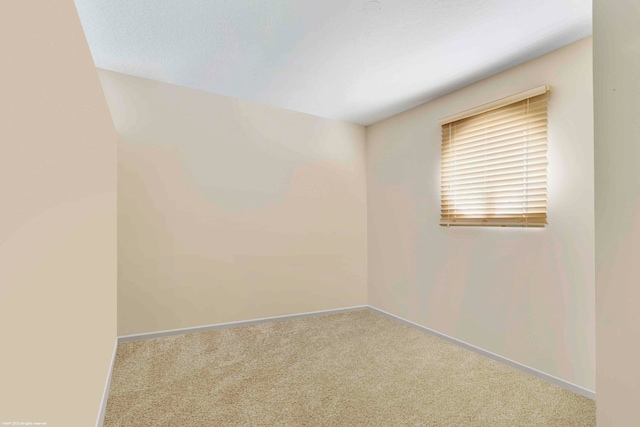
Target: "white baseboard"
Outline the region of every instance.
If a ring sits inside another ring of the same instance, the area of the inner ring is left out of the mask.
[[[96,423],[96,427],[103,427],[104,419],[106,411],[107,400],[111,382],[112,375],[118,343],[118,340],[116,339],[109,368],[105,386],[103,393],[101,404],[98,416]]]
[[[122,336],[118,337],[118,343],[134,341],[153,338],[157,338],[169,336],[214,330],[234,327],[245,326],[268,322],[289,320],[293,319],[330,314],[334,314],[352,311],[364,310],[369,307],[365,305],[357,306],[337,309],[333,309],[310,312],[288,315],[277,316],[240,321],[185,328],[146,333]]]
[[[252,325],[262,323],[300,318],[368,309],[394,319],[425,332],[504,364],[559,386],[563,388],[591,399],[595,399],[595,392],[514,361],[431,329],[372,306],[364,305],[351,307],[271,317],[193,327],[122,336],[117,338],[117,343],[126,342],[206,331]],[[99,423],[96,427],[101,427],[102,423],[111,376],[111,369],[103,398],[103,405],[100,412]]]
[[[595,400],[595,392],[569,382],[537,370],[504,357],[498,355],[465,342],[433,330],[382,310],[371,306],[367,306],[373,311],[385,315],[408,325],[462,347],[504,364],[552,383],[570,391]]]

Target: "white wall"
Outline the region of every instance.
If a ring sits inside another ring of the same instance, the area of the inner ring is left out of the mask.
[[[365,132],[364,127],[107,71],[99,72],[118,132],[123,138],[118,154],[118,331],[123,335],[362,305],[366,304],[366,227]]]
[[[373,125],[367,128],[368,250],[369,304],[440,332],[590,390],[595,391],[593,134],[592,91],[592,40],[588,38]],[[437,119],[543,84],[550,84],[553,89],[549,103],[548,227],[543,229],[456,227],[439,227],[440,203],[440,127]]]
[[[595,117],[595,211],[596,235],[597,382],[598,386],[597,415],[598,426],[624,427],[640,425],[640,370],[639,366],[640,354],[640,25],[640,3],[636,0],[621,0],[613,2],[596,0],[594,5],[594,73]]]
[[[6,422],[47,422],[48,426],[88,426],[95,425],[116,340],[116,134],[73,1],[0,1],[0,50],[2,57],[0,71],[0,342],[0,425]]]

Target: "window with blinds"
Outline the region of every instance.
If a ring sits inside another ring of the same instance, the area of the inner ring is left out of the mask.
[[[442,130],[441,187],[441,226],[497,226],[544,227],[547,223],[547,101],[550,88],[546,85],[466,111],[441,120]]]

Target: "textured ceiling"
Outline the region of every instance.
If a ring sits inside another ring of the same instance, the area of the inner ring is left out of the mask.
[[[591,34],[591,0],[382,0],[378,1],[350,0],[75,0],[96,67],[330,118],[368,125],[575,41]]]

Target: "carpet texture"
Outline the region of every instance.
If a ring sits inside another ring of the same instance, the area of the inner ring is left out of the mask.
[[[594,401],[368,310],[312,317],[124,343],[118,345],[105,419],[106,427],[128,426],[445,426],[595,426],[595,405]]]

